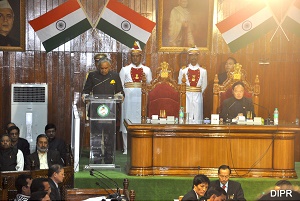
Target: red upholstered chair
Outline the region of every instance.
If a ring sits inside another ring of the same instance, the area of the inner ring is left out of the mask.
[[[259,79],[257,74],[254,83],[254,85],[251,85],[246,79],[246,73],[242,68],[241,70],[242,66],[238,63],[236,63],[234,68],[235,68],[234,72],[230,72],[227,74],[227,78],[222,85],[218,84],[219,80],[218,79],[218,75],[216,74],[214,79],[213,96],[213,109],[212,113],[215,114],[221,113],[220,112],[222,108],[222,104],[224,100],[233,96],[232,91],[232,86],[235,82],[240,81],[244,83],[245,87],[245,91],[244,96],[248,98],[251,98],[254,104],[254,111],[257,116],[258,112],[259,97],[258,97],[260,92]]]
[[[183,80],[182,84],[178,85],[177,81],[173,79],[173,69],[169,68],[169,63],[163,62],[159,68],[157,68],[154,78],[149,85],[146,84],[146,80],[144,77],[142,84],[142,122],[146,121],[147,117],[151,117],[153,115],[160,115],[160,110],[165,110],[167,116],[173,116],[178,117],[178,113],[181,106],[185,108],[186,100],[186,83],[185,85],[186,80]]]

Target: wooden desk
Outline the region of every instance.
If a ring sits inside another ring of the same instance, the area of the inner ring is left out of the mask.
[[[129,175],[189,175],[204,174],[210,177],[216,177],[218,168],[221,164],[228,164],[232,169],[232,176],[254,177],[298,178],[295,171],[294,154],[294,142],[295,134],[300,132],[299,126],[260,126],[238,125],[215,125],[177,124],[173,125],[147,124],[133,124],[128,121],[124,121],[128,131],[128,155],[129,167],[128,171]]]

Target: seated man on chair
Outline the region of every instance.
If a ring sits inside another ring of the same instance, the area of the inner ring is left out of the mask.
[[[64,164],[62,160],[58,151],[54,150],[49,150],[48,147],[48,139],[47,135],[43,134],[41,134],[37,136],[36,145],[37,151],[27,156],[26,161],[26,169],[29,170],[33,169],[37,170],[42,169],[47,169],[53,165],[54,164],[59,164],[63,166]]]
[[[212,181],[210,184],[210,188],[214,188],[219,187],[223,188],[226,191],[227,195],[227,200],[232,200],[245,201],[244,195],[242,187],[240,183],[235,181],[229,180],[231,172],[231,170],[229,166],[225,165],[221,165],[218,170],[218,174],[219,180]]]
[[[208,187],[210,183],[209,177],[208,179],[207,176],[202,174],[198,174],[200,175],[196,175],[193,180],[193,186],[191,192],[190,190],[187,194],[186,193],[182,199],[182,201],[192,201],[205,200],[203,199],[202,199],[206,194],[207,189],[208,191]]]
[[[252,117],[255,117],[254,109],[252,100],[248,98],[244,97],[244,93],[245,87],[243,83],[244,82],[237,82],[232,85],[232,91],[233,97],[231,97],[225,100],[222,104],[222,109],[220,114],[220,118],[222,118],[227,121],[228,119],[230,120],[238,117],[239,116],[243,116],[247,117],[247,112],[251,112],[249,113],[252,114]]]

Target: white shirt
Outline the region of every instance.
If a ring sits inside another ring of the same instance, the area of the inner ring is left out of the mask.
[[[17,160],[16,171],[23,171],[24,167],[24,157],[22,151],[18,149],[17,156]]]
[[[48,152],[42,153],[38,151],[37,150],[38,154],[38,155],[40,163],[40,169],[49,169],[47,159],[47,153]]]
[[[226,187],[224,189],[227,193],[228,187],[228,181],[225,185]],[[223,184],[221,183],[220,182],[220,187],[223,188]]]

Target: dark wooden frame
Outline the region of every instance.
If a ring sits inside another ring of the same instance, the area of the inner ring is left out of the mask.
[[[0,46],[0,50],[5,51],[25,51],[25,19],[26,21],[25,14],[25,9],[26,5],[25,0],[8,0],[14,12],[14,21],[12,29],[9,34],[13,38],[20,41],[20,45],[18,46]],[[18,12],[17,10],[18,8]]]

